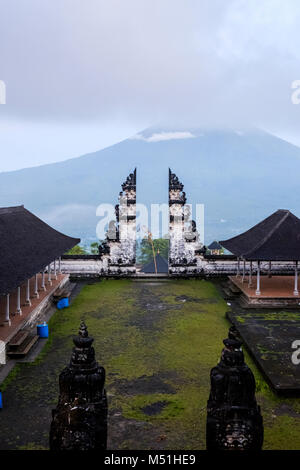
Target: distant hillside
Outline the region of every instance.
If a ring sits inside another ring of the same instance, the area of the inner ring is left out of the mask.
[[[277,209],[289,209],[300,217],[300,195],[299,186],[300,164],[300,148],[262,131],[239,132],[235,131],[217,131],[148,129],[137,136],[97,152],[59,163],[0,174],[0,206],[23,204],[57,229],[85,240],[95,239],[95,228],[99,219],[94,215],[97,205],[103,202],[116,203],[121,184],[132,169],[137,166],[137,200],[146,204],[167,202],[168,176],[168,166],[173,169],[185,185],[188,203],[205,203],[205,243],[232,236],[242,231]]]

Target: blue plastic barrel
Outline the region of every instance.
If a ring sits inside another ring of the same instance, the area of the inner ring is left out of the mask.
[[[37,325],[37,335],[41,338],[48,338],[49,333],[48,329],[48,325],[45,323],[43,324]]]
[[[65,308],[69,306],[69,299],[67,298],[63,298],[59,300],[57,304],[57,308],[60,309],[61,309]]]
[[[0,409],[4,408],[3,407],[2,396],[2,392],[0,392]]]

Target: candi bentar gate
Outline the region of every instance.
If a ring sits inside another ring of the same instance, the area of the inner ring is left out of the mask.
[[[286,298],[292,293],[292,304],[294,302],[298,288],[298,263],[299,255],[294,248],[297,244],[299,219],[288,211],[279,210],[246,232],[232,239],[241,239],[246,241],[243,246],[244,251],[263,243],[268,253],[268,256],[254,258],[235,249],[235,244],[231,243],[231,239],[220,242],[223,247],[229,249],[232,254],[228,255],[208,255],[204,242],[204,234],[199,232],[196,223],[192,218],[191,205],[187,204],[187,199],[183,184],[176,175],[169,168],[168,195],[168,234],[169,242],[168,277],[203,277],[236,276],[241,279],[241,287],[249,281],[250,286],[255,283],[260,285],[261,275],[267,274],[269,278],[271,274],[293,276],[292,287],[287,286]],[[122,190],[119,195],[119,201],[115,208],[115,220],[110,221],[105,240],[99,247],[99,255],[93,263],[76,264],[75,260],[66,263],[64,267],[65,271],[79,277],[88,275],[115,277],[127,277],[139,275],[136,264],[137,235],[137,205],[136,200],[137,170],[135,169],[122,185]],[[255,299],[263,298],[265,290],[263,284],[261,290],[257,288],[253,293],[244,292],[245,297],[254,297],[253,303],[257,303]],[[290,214],[288,218],[285,216],[280,226],[280,233],[276,224],[277,216],[283,213]],[[295,242],[287,254],[286,239],[291,236]],[[297,222],[296,226],[288,223],[290,219]],[[268,231],[262,231],[261,227],[269,226]],[[243,259],[243,269],[241,273],[240,264]],[[275,220],[274,224],[270,226],[269,220]]]
[[[137,213],[136,198],[136,186],[137,178],[135,169],[122,185],[122,190],[119,195],[119,202],[115,207],[115,220],[110,221],[105,241],[99,246],[99,253],[101,260],[100,274],[105,275],[124,275],[128,276],[136,274],[136,233],[137,229],[136,222]],[[169,220],[168,224],[169,236],[169,275],[195,275],[202,270],[202,262],[205,249],[200,240],[195,221],[191,219],[190,205],[186,205],[186,196],[183,185],[175,174],[169,168]]]

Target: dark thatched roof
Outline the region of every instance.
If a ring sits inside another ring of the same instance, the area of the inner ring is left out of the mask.
[[[15,207],[0,208],[0,294],[4,294],[8,293],[41,270],[56,258],[60,256],[68,250],[79,243],[80,239],[69,237],[55,230],[22,206]]]
[[[207,248],[210,250],[221,250],[222,248],[222,247],[217,241],[213,241]]]
[[[157,273],[168,273],[168,262],[159,254],[157,254],[156,257]],[[142,266],[141,271],[145,273],[155,273],[155,266],[153,258],[150,262]]]
[[[295,261],[300,260],[300,219],[287,210],[277,210],[277,211],[247,231],[235,237],[224,241],[220,241],[220,244],[235,255],[248,260],[269,261]]]

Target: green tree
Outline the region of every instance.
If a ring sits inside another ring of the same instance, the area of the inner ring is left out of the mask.
[[[138,258],[138,262],[145,264],[153,260],[153,251],[151,242],[146,238],[140,242]],[[159,252],[160,255],[167,260],[168,258],[169,244],[169,240],[164,238],[160,238],[158,239],[154,239],[153,242],[155,253],[156,254]]]
[[[67,255],[83,255],[87,254],[87,253],[84,247],[80,246],[81,245],[77,245],[75,246],[66,252]]]
[[[99,243],[97,242],[92,242],[90,245],[90,253],[93,254],[98,254],[99,252]]]

